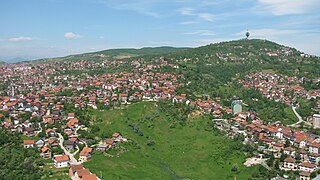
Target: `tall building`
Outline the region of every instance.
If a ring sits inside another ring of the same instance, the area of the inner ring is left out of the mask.
[[[320,114],[314,114],[313,117],[313,126],[315,129],[320,128]]]
[[[242,112],[242,102],[239,100],[234,100],[233,99],[232,104],[233,115],[237,114],[238,112]]]

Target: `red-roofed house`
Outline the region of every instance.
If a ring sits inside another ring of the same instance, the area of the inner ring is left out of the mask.
[[[84,168],[82,164],[78,164],[80,165],[71,165],[70,169],[69,170],[69,175],[70,177],[74,176],[76,171],[79,170],[85,169]]]
[[[285,170],[297,170],[296,160],[294,158],[290,157],[289,157],[285,159],[284,162],[284,166]]]
[[[91,157],[92,148],[86,147],[85,146],[81,152],[80,151],[79,161],[82,162],[88,161]]]
[[[317,166],[308,162],[304,162],[299,165],[299,170],[308,172],[312,172],[316,170],[317,168]]]
[[[91,174],[89,170],[87,169],[79,169],[81,170],[77,170],[75,173],[75,178],[80,180],[81,179],[84,177],[82,176],[89,175]]]
[[[320,152],[320,144],[316,142],[313,142],[309,147],[309,151],[310,153],[314,153],[319,154]]]
[[[84,175],[82,178],[82,180],[96,180],[99,178],[95,175],[97,174],[92,174],[88,175]]]
[[[23,141],[24,147],[25,148],[30,148],[34,147],[35,141],[33,140],[25,140]]]
[[[51,152],[50,148],[49,148],[45,146],[41,148],[41,152],[40,156],[44,158],[44,159],[48,159],[51,158],[51,154],[52,156]]]
[[[55,156],[54,157],[54,163],[56,168],[61,168],[70,166],[69,165],[69,157],[66,155],[57,155]]]

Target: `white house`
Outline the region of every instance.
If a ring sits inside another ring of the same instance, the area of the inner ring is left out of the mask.
[[[317,168],[317,166],[308,162],[304,162],[299,165],[299,170],[308,172],[312,172],[316,170]]]
[[[70,166],[69,165],[69,157],[66,155],[57,155],[55,156],[54,157],[54,163],[56,168],[61,168]]]
[[[284,162],[284,166],[285,170],[297,170],[296,160],[293,158],[289,157],[285,159]]]
[[[320,147],[320,144],[315,142],[313,143],[309,146],[309,152],[312,153],[319,154],[320,150],[319,151]]]
[[[24,147],[25,148],[30,148],[34,147],[35,141],[33,140],[25,140],[23,141]]]

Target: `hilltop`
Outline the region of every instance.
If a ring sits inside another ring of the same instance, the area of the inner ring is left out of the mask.
[[[317,59],[315,56],[311,56],[303,53],[294,48],[278,44],[274,42],[266,40],[256,39],[242,39],[233,41],[216,43],[191,49],[187,51],[180,52],[170,55],[171,57],[183,59],[185,61],[198,61],[211,63],[213,61],[227,62],[266,63],[291,63],[312,62]]]

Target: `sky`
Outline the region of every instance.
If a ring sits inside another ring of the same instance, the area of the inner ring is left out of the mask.
[[[196,47],[217,42],[241,39],[247,30],[251,33],[250,38],[256,38],[265,39],[296,48],[306,53],[320,56],[320,0],[0,0],[0,59],[8,62],[17,60],[17,58],[32,59],[62,56],[114,48],[132,48],[166,46],[187,47]]]

